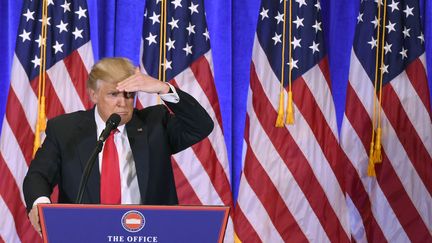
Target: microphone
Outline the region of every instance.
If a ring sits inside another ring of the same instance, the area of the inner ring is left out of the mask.
[[[102,149],[102,146],[104,142],[107,138],[111,132],[112,130],[116,129],[121,119],[120,115],[114,113],[110,115],[111,116],[107,119],[105,128],[102,132],[90,157],[85,166],[81,179],[77,196],[75,203],[79,204],[83,203],[82,202],[83,195],[93,166],[95,162],[98,155]]]
[[[100,142],[104,142],[107,138],[111,132],[112,130],[116,129],[121,119],[120,115],[114,113],[110,115],[106,122],[106,126],[105,128],[100,135],[98,141]]]

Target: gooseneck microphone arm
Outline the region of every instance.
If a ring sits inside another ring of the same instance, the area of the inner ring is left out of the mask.
[[[107,139],[112,130],[116,129],[118,125],[120,122],[121,118],[118,114],[114,113],[107,119],[105,128],[102,132],[90,157],[87,162],[82,175],[77,196],[76,200],[75,201],[76,204],[80,204],[82,203],[82,199],[91,171],[95,163],[96,159],[98,155],[102,149],[104,141]]]

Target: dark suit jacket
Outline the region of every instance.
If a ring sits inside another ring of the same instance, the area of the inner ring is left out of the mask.
[[[152,205],[166,205],[178,203],[170,157],[171,155],[187,148],[209,135],[213,128],[213,122],[207,113],[192,96],[177,89],[181,101],[177,104],[165,102],[174,115],[170,113],[164,105],[158,105],[139,110],[135,109],[132,119],[126,124],[126,128],[136,168],[142,203]],[[80,111],[59,116],[47,122],[46,139],[32,161],[24,181],[23,189],[28,211],[32,208],[33,203],[38,197],[45,196],[49,197],[55,185],[59,185],[59,203],[74,203],[78,192],[80,180],[87,161],[97,143],[96,124],[94,118],[94,109],[86,111]],[[100,175],[96,162],[83,195],[83,203],[90,203],[95,204],[100,203]]]

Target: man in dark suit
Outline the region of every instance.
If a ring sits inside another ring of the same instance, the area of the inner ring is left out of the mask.
[[[186,93],[167,84],[139,72],[127,58],[106,58],[97,63],[91,70],[87,84],[90,97],[95,104],[94,109],[65,114],[48,121],[45,141],[37,152],[25,178],[23,188],[30,219],[36,230],[41,231],[36,207],[37,203],[50,203],[49,197],[55,185],[59,186],[59,203],[74,203],[84,167],[109,116],[114,113],[120,114],[121,119],[118,129],[112,134],[111,143],[115,148],[115,156],[108,151],[105,156],[108,139],[91,173],[83,198],[84,203],[169,205],[178,203],[170,156],[198,142],[210,134],[213,128],[213,122],[207,113],[194,98]],[[133,108],[135,92],[157,93],[167,106],[158,105],[139,110]],[[114,177],[112,170],[107,167],[105,160],[111,160],[115,157],[116,172]]]

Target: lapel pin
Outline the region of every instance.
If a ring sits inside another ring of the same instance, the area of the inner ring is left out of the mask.
[[[141,128],[139,128],[138,127],[137,132],[142,132],[144,130]]]

